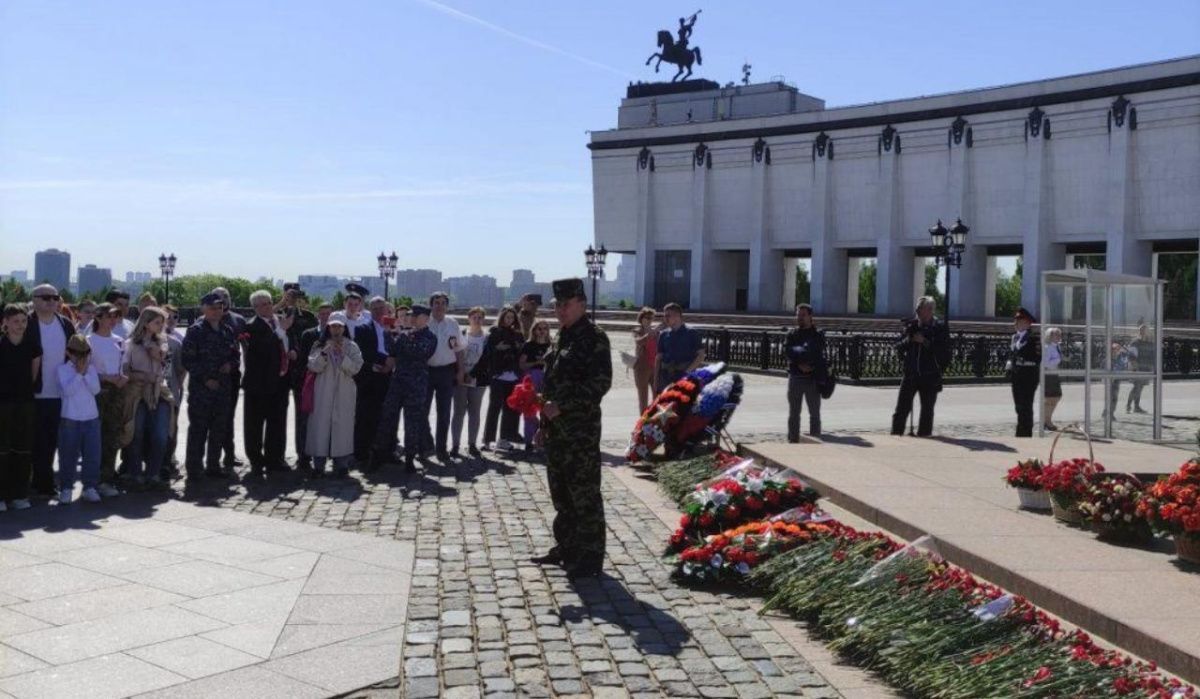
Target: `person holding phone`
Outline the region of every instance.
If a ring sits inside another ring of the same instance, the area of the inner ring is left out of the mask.
[[[428,361],[435,353],[438,340],[428,327],[430,308],[414,304],[411,310],[412,327],[403,329],[396,337],[394,348],[395,367],[381,411],[368,470],[378,470],[389,458],[395,443],[401,412],[404,417],[404,457],[407,472],[415,471],[415,460],[428,436],[427,398],[430,369]]]
[[[307,370],[315,374],[313,410],[308,417],[305,451],[313,460],[313,478],[323,478],[326,461],[332,459],[335,476],[343,477],[347,476],[355,446],[355,413],[357,398],[357,385],[353,377],[363,368],[363,357],[358,345],[348,338],[345,318],[331,316],[332,307],[322,307],[322,312],[326,314],[325,335],[311,345],[306,362]],[[314,337],[310,332],[306,337]]]

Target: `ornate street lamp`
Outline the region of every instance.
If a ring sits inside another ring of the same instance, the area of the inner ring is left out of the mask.
[[[929,232],[933,246],[935,261],[935,265],[945,265],[946,310],[944,319],[948,327],[950,312],[950,289],[951,267],[961,268],[963,254],[965,250],[965,240],[970,229],[959,218],[951,229],[946,229],[939,218],[934,227],[929,228]]]
[[[176,256],[172,252],[169,256],[163,252],[158,259],[161,274],[164,281],[164,293],[163,304],[169,304],[169,286],[171,277],[173,276],[177,260]]]
[[[389,282],[396,272],[398,261],[398,255],[393,251],[388,257],[381,251],[377,258],[378,267],[380,275],[384,282],[384,296],[385,300],[389,298]]]
[[[606,264],[606,260],[608,252],[605,246],[602,243],[598,250],[590,245],[585,251],[586,264],[587,268],[588,276],[591,280],[592,291],[591,300],[591,314],[593,319],[595,319],[597,303],[597,289],[598,281],[602,275]]]

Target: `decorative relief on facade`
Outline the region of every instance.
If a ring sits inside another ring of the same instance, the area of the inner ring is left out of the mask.
[[[693,168],[699,167],[703,167],[710,170],[712,166],[712,158],[711,151],[703,142],[696,146],[694,153]]]
[[[896,148],[899,153],[899,140],[897,135],[897,131],[892,125],[888,124],[882,131],[879,142],[879,151],[882,152],[886,151],[890,153],[895,145]]]
[[[649,169],[650,171],[654,171],[654,159],[648,147],[643,147],[638,155],[637,166],[639,170]]]
[[[952,122],[949,133],[949,140],[955,145],[960,145],[962,142],[967,129],[968,122],[961,115]]]
[[[814,140],[813,145],[813,156],[814,161],[817,157],[833,159],[833,146],[832,139],[825,132],[821,132]]]
[[[1045,114],[1039,107],[1035,107],[1028,115],[1026,122],[1025,133],[1026,141],[1031,137],[1037,139],[1041,134],[1043,129],[1043,125],[1046,121]]]
[[[753,144],[752,151],[752,157],[755,162],[763,162],[765,158],[766,164],[771,165],[770,153],[770,149],[767,145],[764,139],[760,138]]]

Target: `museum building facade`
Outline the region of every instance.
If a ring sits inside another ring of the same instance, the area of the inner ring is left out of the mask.
[[[1037,309],[1040,271],[1078,266],[1080,258],[1113,272],[1151,276],[1167,261],[1195,266],[1200,232],[1200,55],[1106,71],[942,95],[827,109],[822,101],[781,82],[722,87],[709,81],[631,85],[619,108],[617,129],[591,132],[595,241],[613,252],[635,255],[635,301],[656,306],[674,301],[695,309],[773,312],[791,308],[797,265],[809,267],[811,301],[821,314],[856,312],[858,270],[864,262],[875,264],[875,313],[908,314],[924,288],[926,262],[931,252],[928,230],[939,218],[949,227],[960,217],[970,228],[961,267],[953,274],[949,297],[954,317],[984,317],[994,314],[997,259],[1019,256],[1023,263],[1022,304]],[[1176,281],[1167,293],[1183,296],[1188,317],[1200,319],[1200,294],[1193,271],[1185,289]]]

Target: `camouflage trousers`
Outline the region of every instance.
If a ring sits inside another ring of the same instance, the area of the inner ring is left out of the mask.
[[[562,416],[551,428],[545,444],[549,490],[556,513],[553,529],[557,547],[565,562],[601,563],[604,555],[606,540],[606,526],[601,488],[600,427],[599,420],[567,421]]]
[[[428,376],[426,372],[400,369],[392,374],[382,406],[373,448],[374,454],[385,458],[390,456],[396,445],[401,413],[404,419],[404,449],[406,457],[414,457],[420,453],[428,426],[426,403],[428,391]]]
[[[121,442],[128,418],[126,411],[125,389],[105,382],[96,398],[101,422],[101,442],[100,481],[106,483],[113,483],[116,478],[116,458],[120,450],[125,446]]]

